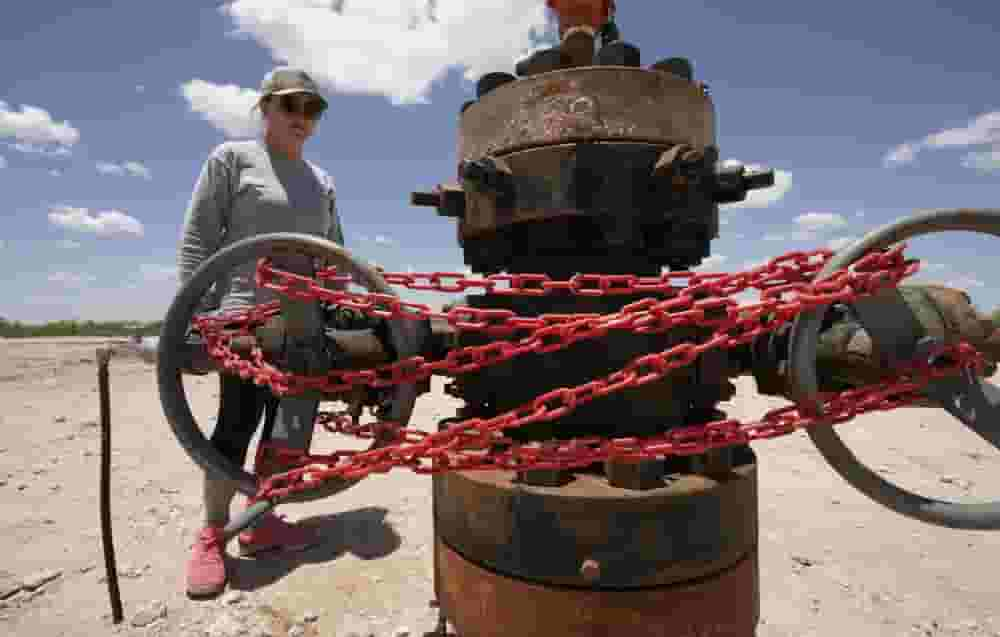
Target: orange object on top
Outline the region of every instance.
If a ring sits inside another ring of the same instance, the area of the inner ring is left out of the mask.
[[[559,17],[559,33],[576,26],[590,26],[596,30],[606,23],[615,9],[615,0],[546,0],[546,5]]]

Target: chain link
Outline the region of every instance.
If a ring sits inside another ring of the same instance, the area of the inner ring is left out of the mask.
[[[458,376],[526,354],[558,351],[580,341],[601,338],[613,329],[653,335],[684,326],[712,327],[712,334],[703,343],[682,343],[661,352],[638,356],[622,369],[579,386],[552,390],[517,408],[488,419],[470,418],[433,434],[385,422],[356,426],[343,414],[319,414],[318,422],[329,429],[365,438],[390,426],[396,431],[394,444],[363,452],[341,452],[325,456],[300,453],[295,468],[263,482],[258,498],[280,498],[332,479],[357,479],[403,466],[421,474],[480,469],[572,469],[612,458],[627,461],[686,455],[782,436],[815,424],[838,424],[869,412],[895,409],[922,400],[921,389],[931,378],[953,373],[971,364],[983,367],[982,355],[965,343],[946,349],[951,365],[932,368],[925,364],[899,370],[896,381],[822,396],[824,416],[801,414],[795,405],[772,410],[759,420],[745,424],[727,419],[673,429],[647,438],[586,438],[546,443],[516,443],[503,433],[528,424],[556,420],[593,400],[659,380],[675,369],[691,364],[707,350],[741,346],[792,321],[801,311],[826,304],[848,302],[898,283],[918,270],[919,262],[903,258],[904,244],[873,253],[818,283],[812,280],[833,254],[828,250],[787,253],[749,271],[732,273],[666,272],[659,276],[579,274],[566,281],[555,281],[543,274],[498,274],[478,279],[458,273],[380,273],[387,283],[421,291],[462,292],[476,287],[497,295],[545,296],[559,292],[581,296],[654,295],[625,305],[620,311],[608,314],[549,314],[523,318],[508,310],[457,306],[446,312],[435,312],[428,305],[405,302],[393,295],[329,290],[314,279],[274,269],[266,258],[257,262],[257,284],[293,298],[317,300],[348,307],[383,319],[442,320],[460,331],[474,331],[496,336],[528,335],[515,341],[499,341],[452,350],[441,360],[429,362],[419,355],[371,369],[330,372],[324,376],[308,377],[285,373],[267,362],[260,347],[253,348],[249,361],[231,351],[232,338],[249,335],[281,310],[279,301],[215,317],[194,317],[193,323],[205,340],[210,355],[228,371],[270,387],[279,397],[316,389],[332,395],[363,385],[378,388],[418,382],[433,375]],[[740,305],[732,296],[754,288],[760,292],[761,302]],[[319,281],[351,282],[351,277],[329,268],[317,274]]]

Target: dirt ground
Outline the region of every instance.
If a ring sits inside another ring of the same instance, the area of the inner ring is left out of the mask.
[[[212,601],[188,601],[182,587],[183,565],[199,521],[200,472],[173,438],[161,411],[153,367],[135,359],[115,358],[111,364],[113,446],[112,509],[125,622],[113,625],[104,571],[98,508],[100,432],[95,351],[102,339],[0,339],[0,426],[7,433],[0,442],[0,551],[7,556],[0,564],[0,635],[44,637],[104,635],[194,636],[423,635],[436,625],[432,586],[430,478],[401,470],[374,476],[335,498],[283,507],[289,518],[317,526],[325,538],[323,545],[290,558],[234,560],[229,593]],[[995,570],[1000,560],[1000,533],[957,531],[921,524],[884,509],[851,488],[827,466],[803,433],[755,444],[760,472],[761,637],[927,635],[1000,636],[1000,589]],[[1000,499],[1000,455],[941,410],[909,409],[866,416],[839,428],[859,457],[900,485],[924,495],[958,501]],[[452,415],[458,402],[442,393],[443,379],[434,379],[433,393],[420,397],[412,424],[427,430],[440,418]],[[216,410],[217,376],[185,377],[195,417],[210,426]],[[750,419],[787,401],[755,396],[752,379],[740,379],[738,397],[724,407],[733,418]]]

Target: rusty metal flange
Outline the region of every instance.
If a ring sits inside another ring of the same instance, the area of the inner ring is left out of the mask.
[[[654,174],[664,157],[676,149],[688,149],[683,145],[674,147],[630,142],[602,142],[594,144],[562,144],[529,149],[490,159],[510,174],[511,194],[506,198],[488,190],[467,189],[464,216],[460,224],[460,234],[465,238],[491,234],[498,229],[512,224],[571,216],[614,217],[615,224],[605,239],[613,243],[627,242],[637,236],[635,225],[661,223],[672,218],[688,223],[700,222],[705,228],[705,236],[717,237],[717,209],[706,193],[693,189],[668,183]]]
[[[438,539],[436,544],[441,572],[439,598],[442,610],[461,637],[525,637],[563,635],[578,637],[607,637],[611,635],[634,637],[702,637],[706,636],[753,637],[759,618],[759,570],[756,549],[725,570],[706,578],[677,585],[627,591],[582,590],[545,586],[498,575],[467,560]]]
[[[436,535],[453,550],[478,566],[505,575],[544,584],[614,590],[667,585],[703,577],[733,566],[753,550],[757,541],[757,471],[752,449],[741,447],[731,470],[714,476],[668,474],[663,487],[641,491],[612,487],[601,473],[576,472],[568,484],[558,487],[532,486],[516,482],[513,472],[483,471],[441,474],[433,477]]]
[[[612,66],[593,66],[557,70],[517,80],[498,87],[461,113],[458,158],[472,160],[491,155],[499,155],[539,146],[600,140],[613,141],[632,141],[655,144],[687,144],[695,148],[714,146],[716,137],[714,106],[711,99],[697,85],[670,73],[658,70]]]

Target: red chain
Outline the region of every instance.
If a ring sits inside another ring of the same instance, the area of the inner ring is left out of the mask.
[[[504,341],[453,350],[442,360],[429,362],[419,355],[372,369],[330,372],[324,376],[306,377],[283,372],[266,362],[258,346],[247,361],[229,349],[231,338],[247,335],[281,310],[279,301],[217,317],[196,317],[193,322],[205,339],[210,355],[226,369],[284,396],[310,389],[339,394],[357,385],[384,387],[421,381],[434,374],[453,376],[478,370],[530,352],[549,352],[563,349],[578,341],[602,337],[613,329],[655,334],[688,324],[714,329],[705,343],[686,343],[635,358],[624,369],[576,387],[555,389],[528,403],[489,419],[470,418],[435,434],[399,427],[395,444],[363,452],[341,452],[326,456],[299,454],[296,468],[272,477],[262,485],[258,498],[274,498],[309,489],[328,479],[356,479],[404,466],[418,473],[482,469],[570,469],[613,458],[626,461],[705,453],[709,450],[785,435],[817,423],[839,424],[866,412],[895,409],[921,400],[920,390],[929,380],[973,364],[983,368],[983,359],[975,349],[964,344],[947,349],[952,365],[932,368],[926,365],[900,370],[896,381],[823,396],[825,416],[815,417],[800,413],[794,404],[771,411],[758,421],[745,424],[735,420],[722,420],[675,429],[651,437],[610,439],[595,437],[545,443],[515,443],[502,432],[525,425],[558,419],[596,398],[659,380],[674,369],[688,365],[709,349],[737,347],[779,328],[805,309],[837,302],[848,302],[899,282],[917,271],[919,262],[903,259],[904,245],[871,254],[819,283],[812,280],[833,254],[828,250],[788,253],[750,271],[725,274],[669,272],[657,277],[581,274],[560,282],[538,274],[500,274],[476,279],[457,273],[381,273],[386,282],[416,290],[455,292],[481,287],[491,294],[539,296],[560,292],[588,296],[652,293],[668,297],[638,300],[611,314],[553,314],[520,318],[509,310],[456,307],[445,313],[435,312],[427,305],[404,302],[394,295],[327,290],[321,281],[351,282],[351,277],[326,268],[314,279],[273,269],[265,259],[258,263],[257,284],[295,298],[327,301],[387,319],[444,320],[459,330],[478,331],[493,335],[530,334],[515,342]],[[319,422],[333,430],[369,438],[392,422],[352,427],[344,415],[320,414]],[[752,288],[761,291],[761,302],[741,305],[731,296]]]

